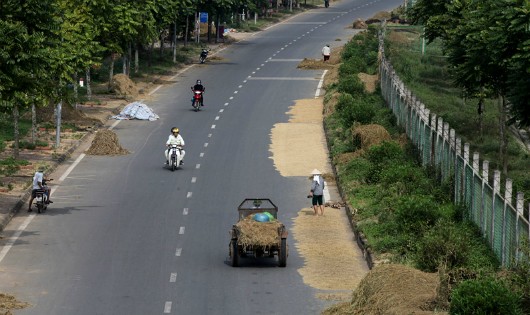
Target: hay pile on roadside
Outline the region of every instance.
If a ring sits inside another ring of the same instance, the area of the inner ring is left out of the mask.
[[[118,138],[116,134],[110,130],[105,129],[97,132],[94,138],[90,147],[86,152],[86,154],[93,155],[121,155],[128,154],[129,151],[121,147],[118,141]]]
[[[282,223],[277,220],[266,222],[258,222],[254,220],[252,215],[249,215],[242,220],[238,222],[235,226],[239,229],[240,233],[238,240],[238,244],[244,247],[252,245],[265,246],[265,247],[269,246],[276,245],[280,242],[280,238],[278,232],[278,228],[282,227]]]
[[[366,149],[373,145],[376,145],[382,142],[391,140],[391,137],[389,133],[383,126],[375,124],[371,124],[367,125],[362,125],[354,126],[352,130],[353,142],[356,146],[362,150]]]
[[[367,29],[367,25],[363,20],[359,19],[357,19],[353,24],[353,29]]]
[[[111,91],[116,94],[124,97],[128,99],[133,99],[137,97],[139,93],[138,89],[134,82],[125,74],[115,74],[111,82]]]
[[[351,302],[347,302],[336,305],[329,308],[322,313],[326,315],[336,315],[349,314],[360,315],[383,314],[390,315],[413,314],[417,315],[446,314],[446,312],[433,310],[432,303],[436,297],[436,291],[439,283],[439,279],[437,273],[426,273],[403,265],[395,264],[384,264],[375,267],[362,279],[358,287],[353,293]]]
[[[29,306],[29,304],[27,303],[18,301],[15,297],[8,294],[6,294],[0,293],[0,315],[12,315],[11,310],[16,310],[25,308]]]

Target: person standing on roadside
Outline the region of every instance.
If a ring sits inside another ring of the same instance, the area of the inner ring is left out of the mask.
[[[309,195],[312,199],[312,203],[314,211],[315,216],[319,215],[319,209],[320,211],[320,215],[324,215],[323,193],[325,184],[320,171],[315,168],[311,174],[313,175],[311,185],[310,193]]]
[[[323,61],[325,62],[329,60],[331,51],[330,48],[329,44],[327,45],[325,45],[322,49]]]

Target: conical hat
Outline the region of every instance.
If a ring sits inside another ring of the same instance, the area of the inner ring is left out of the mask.
[[[311,173],[311,175],[321,175],[322,174],[318,169],[314,169]]]

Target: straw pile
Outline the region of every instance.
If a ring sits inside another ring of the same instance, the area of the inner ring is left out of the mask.
[[[251,246],[262,246],[267,247],[279,244],[280,238],[278,230],[283,224],[277,220],[266,222],[258,222],[254,220],[252,215],[250,215],[239,221],[236,225],[240,232],[238,240],[238,244],[244,247]]]
[[[353,294],[351,302],[343,303],[332,307],[321,313],[326,315],[335,314],[353,314],[357,315],[384,314],[390,315],[413,314],[417,315],[448,314],[442,311],[434,311],[432,302],[435,300],[437,287],[439,282],[437,273],[426,273],[403,265],[393,264],[384,264],[376,267],[365,276]]]
[[[391,140],[391,137],[387,130],[383,126],[375,124],[370,124],[368,125],[362,125],[353,127],[352,133],[353,137],[353,143],[359,148],[363,150],[368,148],[373,145],[376,145],[384,141]]]
[[[118,141],[118,137],[113,131],[105,129],[97,132],[94,138],[90,147],[86,152],[87,154],[92,155],[123,155],[130,153],[126,149],[122,148]]]
[[[12,315],[11,310],[23,309],[24,308],[28,307],[30,305],[27,303],[18,301],[15,297],[8,294],[6,294],[0,293],[0,315]]]

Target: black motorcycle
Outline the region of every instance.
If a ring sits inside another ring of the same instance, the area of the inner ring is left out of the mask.
[[[35,195],[36,205],[38,212],[38,213],[42,213],[46,211],[47,207],[49,204],[49,197],[47,194],[47,181],[51,181],[52,179],[47,180],[43,178],[42,183],[42,189],[36,190]]]
[[[200,56],[200,62],[202,65],[205,61],[208,55],[209,51],[209,50],[206,49],[202,49]]]

